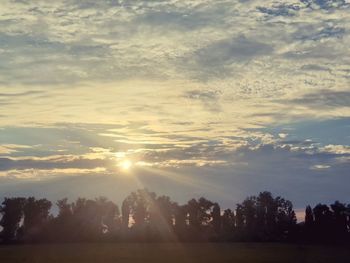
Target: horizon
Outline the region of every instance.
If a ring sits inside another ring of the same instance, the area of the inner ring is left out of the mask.
[[[149,1],[145,0],[71,1],[25,1],[7,0],[0,4],[0,199],[12,196],[33,196],[56,200],[67,196],[71,201],[79,196],[87,198],[105,196],[119,205],[130,192],[144,188],[169,196],[180,204],[201,196],[217,202],[224,208],[232,208],[248,196],[267,191],[292,201],[301,221],[306,205],[329,204],[337,200],[350,204],[350,48],[350,2],[337,0],[325,1],[307,0],[278,2],[274,1],[242,0],[235,1],[219,0],[214,2],[207,0],[182,1],[170,0]]]

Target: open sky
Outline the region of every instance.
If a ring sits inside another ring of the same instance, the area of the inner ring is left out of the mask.
[[[350,203],[350,0],[293,0],[281,1],[259,0],[100,0],[56,0],[0,0],[0,197],[33,195],[53,200],[67,196],[71,198],[105,196],[118,202],[131,191],[145,187],[160,194],[166,194],[181,203],[192,197],[204,196],[228,207],[233,207],[247,196],[266,190],[289,199],[299,208],[319,202],[329,203],[336,200]]]

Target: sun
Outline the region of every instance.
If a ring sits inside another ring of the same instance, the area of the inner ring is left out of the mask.
[[[121,162],[120,165],[121,168],[126,171],[130,169],[132,165],[132,162],[129,160],[125,160]]]

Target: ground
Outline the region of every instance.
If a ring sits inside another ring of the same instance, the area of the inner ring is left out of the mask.
[[[209,243],[207,244],[191,244],[187,243],[181,244],[110,244],[64,244],[36,245],[0,246],[0,262],[9,263],[17,262],[36,263],[78,263],[82,262],[87,263],[93,262],[112,263],[120,262],[125,263],[134,263],[139,262],[146,263],[150,262],[155,263],[159,262],[170,263],[205,263],[209,262],[216,263],[224,262],[251,263],[281,263],[295,263],[299,262],[306,263],[310,262],[321,263],[338,263],[342,262],[346,263],[350,262],[350,247],[344,246],[313,246],[278,244],[262,244],[244,243],[222,244]]]

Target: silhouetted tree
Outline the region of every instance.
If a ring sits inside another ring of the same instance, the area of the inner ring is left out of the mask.
[[[233,240],[233,236],[235,228],[236,220],[234,213],[231,209],[227,209],[225,210],[224,211],[221,219],[222,225],[221,235],[223,239],[223,240],[230,241],[228,240]]]
[[[214,203],[202,197],[197,200],[193,199],[189,200],[186,206],[187,207],[188,215],[189,228],[190,234],[192,240],[201,240],[208,239],[209,236],[213,234],[209,233],[212,229],[209,223],[212,219],[212,211]]]
[[[68,203],[68,199],[64,197],[64,199],[59,200],[55,203],[58,208],[58,213],[57,217],[52,220],[51,224],[52,226],[48,234],[49,238],[49,240],[54,241],[54,240],[59,241],[71,241],[73,238],[73,233],[72,229],[74,229],[73,215],[72,208],[72,204]]]
[[[302,239],[305,241],[312,241],[314,238],[314,216],[313,211],[310,205],[308,205],[305,210],[305,218],[304,227],[302,235]]]
[[[314,226],[314,230],[315,239],[319,241],[325,240],[329,240],[331,238],[332,214],[332,213],[327,205],[323,204],[319,204],[314,207],[313,211],[315,219]]]
[[[59,211],[57,217],[52,220],[51,227],[57,229],[57,231],[50,231],[49,238],[50,240],[67,241],[89,241],[105,239],[106,238],[117,237],[121,228],[121,221],[119,215],[119,209],[114,203],[103,197],[101,197],[94,200],[79,198],[74,203],[68,203],[67,199],[58,200],[57,204]]]
[[[306,208],[305,213],[305,225],[307,228],[311,228],[314,223],[314,217],[313,212],[311,206],[308,205]]]
[[[2,239],[6,242],[10,242],[15,240],[17,236],[19,228],[20,228],[20,223],[23,217],[23,208],[25,204],[25,198],[5,198],[0,208],[0,212],[2,215],[2,217],[0,221],[0,225],[1,225],[3,229],[1,233]]]
[[[104,197],[100,197],[95,200],[101,220],[102,226],[102,232],[107,235],[112,237],[118,235],[121,229],[121,224],[122,224],[121,220],[118,206]]]
[[[235,219],[236,224],[236,228],[239,230],[243,229],[245,224],[244,213],[243,206],[241,204],[237,204],[236,211],[236,221]]]
[[[157,240],[175,240],[174,229],[175,213],[174,209],[176,206],[176,204],[172,202],[168,196],[163,196],[157,197],[153,196],[154,199],[150,199],[150,221],[149,219],[150,225],[151,238]]]
[[[350,242],[350,204],[348,204],[345,212],[347,219],[347,231],[348,233],[347,232],[348,238],[347,238]]]
[[[187,237],[188,232],[187,231],[188,226],[187,225],[187,212],[188,210],[186,205],[179,205],[175,203],[173,206],[174,211],[175,225],[174,227],[175,233],[177,236],[179,240],[185,240]]]
[[[212,211],[212,224],[216,235],[219,236],[221,234],[222,228],[222,223],[221,212],[219,204],[215,203],[214,203]]]
[[[254,240],[256,235],[257,235],[256,228],[257,210],[256,199],[255,195],[247,198],[242,202],[241,206],[244,223],[243,235],[245,240]]]
[[[23,208],[23,217],[24,215],[22,230],[23,238],[31,240],[37,240],[41,238],[42,232],[48,222],[49,218],[49,212],[51,208],[52,204],[51,202],[45,199],[36,200],[34,197],[28,197],[25,201]]]
[[[257,196],[252,196],[245,199],[242,203],[237,205],[236,212],[236,231],[238,239],[243,240],[270,241],[287,239],[287,237],[295,227],[296,223],[296,217],[291,202],[280,197],[274,198],[270,192],[262,192]]]
[[[58,208],[57,216],[50,215],[51,202],[45,199],[25,198],[5,198],[0,208],[2,230],[0,236],[1,242],[20,242],[51,241],[58,242],[111,240],[140,241],[172,241],[176,240],[185,241],[289,241],[296,240],[298,233],[299,241],[316,242],[350,242],[350,206],[337,201],[330,205],[319,204],[312,208],[307,206],[305,212],[305,222],[297,227],[295,213],[291,202],[281,197],[275,197],[269,192],[262,192],[255,196],[250,196],[236,206],[236,213],[228,208],[222,212],[219,204],[203,198],[189,200],[185,205],[180,205],[174,202],[167,196],[158,196],[144,188],[131,193],[122,203],[122,216],[120,216],[118,206],[104,197],[93,199],[78,198],[75,202],[69,203],[67,199],[58,200],[56,204]]]
[[[118,226],[118,221],[119,211],[117,206],[105,198],[100,198],[93,200],[78,198],[77,201],[72,204],[72,212],[73,220],[75,223],[75,238],[79,240],[92,240],[101,238],[103,234],[110,233],[117,230]]]
[[[270,192],[261,192],[256,199],[256,207],[257,205],[256,212],[257,212],[256,219],[256,232],[258,239],[263,240],[273,240],[276,234],[275,232],[277,224],[278,206],[278,200],[274,199]]]
[[[192,199],[190,200],[189,200],[186,207],[187,207],[188,215],[189,226],[193,229],[198,229],[201,223],[200,221],[199,214],[199,205],[196,199]]]
[[[337,201],[330,205],[330,206],[333,212],[333,223],[332,227],[333,231],[332,236],[333,240],[338,239],[338,241],[345,241],[346,238],[348,233],[347,218],[347,208],[345,204],[341,203]]]
[[[121,207],[122,213],[122,221],[123,231],[126,232],[129,226],[129,219],[131,211],[131,202],[130,198],[127,197],[122,203],[122,209]]]
[[[151,200],[155,198],[155,194],[150,192],[146,189],[142,189],[132,193],[129,196],[131,210],[131,214],[134,222],[133,227],[136,228],[140,228],[138,229],[144,228],[149,221],[149,211]]]
[[[277,217],[276,236],[273,237],[273,240],[281,240],[289,238],[287,237],[292,237],[292,233],[295,229],[297,220],[296,221],[296,216],[293,207],[292,203],[290,201],[280,197],[277,197],[275,200],[277,204]],[[274,232],[273,229],[272,232]]]
[[[139,236],[139,239],[156,240],[163,240],[174,239],[173,233],[174,231],[173,227],[175,218],[175,210],[176,204],[171,201],[169,197],[165,196],[156,197],[156,193],[150,192],[146,189],[142,189],[131,194],[127,199],[129,206],[129,212],[132,216],[134,223],[132,227],[133,233]]]

